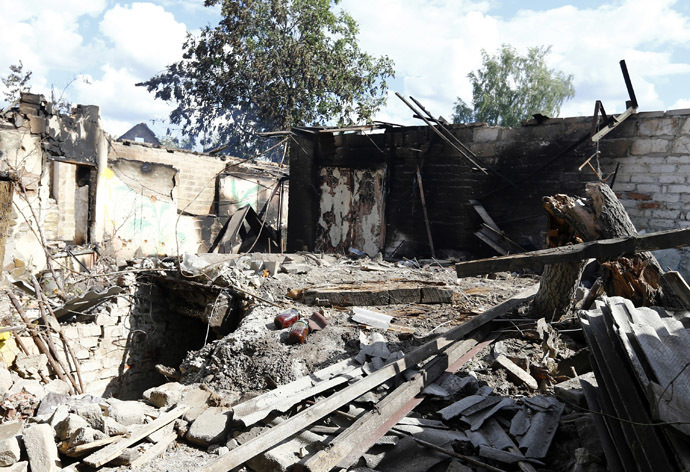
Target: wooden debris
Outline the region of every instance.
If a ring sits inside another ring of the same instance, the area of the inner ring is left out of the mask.
[[[181,405],[168,412],[163,414],[151,423],[143,426],[134,432],[127,438],[107,446],[84,459],[83,462],[92,467],[99,467],[109,462],[119,456],[123,451],[137,442],[183,415],[190,407],[186,405]]]
[[[452,303],[453,290],[444,284],[424,281],[389,281],[385,283],[377,282],[366,282],[325,286],[306,289],[303,293],[303,303],[312,305],[327,306],[333,305],[340,306],[376,306],[392,304],[421,304]]]
[[[528,268],[537,269],[549,264],[553,264],[571,261],[577,261],[591,258],[602,259],[616,258],[625,255],[639,252],[678,247],[690,246],[690,229],[686,228],[632,236],[595,241],[507,256],[497,257],[464,262],[456,264],[456,270],[458,277],[466,277],[504,271],[515,271]]]
[[[331,442],[328,448],[321,451],[306,462],[305,467],[312,472],[320,471],[325,472],[329,471],[336,466],[346,469],[356,462],[373,444],[398,422],[401,409],[412,400],[429,384],[442,374],[448,365],[454,363],[471,349],[478,341],[470,339],[456,344],[448,349],[443,355],[438,357],[422,369],[411,379],[397,388],[376,405],[375,409],[363,415],[350,427]],[[406,416],[409,410],[405,409],[400,417]]]
[[[233,406],[233,420],[241,423],[246,427],[254,424],[268,416],[273,411],[285,412],[300,401],[314,396],[351,380],[356,377],[361,375],[361,369],[352,359],[347,359],[286,384],[249,400]]]
[[[385,366],[370,375],[297,414],[286,421],[227,453],[201,470],[207,472],[224,472],[232,469],[272,447],[358,397],[410,367],[446,349],[458,340],[497,317],[515,308],[533,297],[537,289],[535,285],[446,333],[442,336],[415,349],[396,362]]]
[[[166,451],[169,445],[177,439],[177,433],[173,431],[174,432],[169,433],[162,439],[149,448],[140,456],[133,461],[130,465],[133,469],[144,465],[159,455]]]
[[[74,458],[82,456],[90,451],[107,445],[120,440],[123,437],[120,435],[115,435],[103,439],[80,445],[69,448],[65,448],[60,452],[70,457]],[[64,443],[66,447],[66,443]]]
[[[527,372],[523,369],[518,366],[504,355],[500,354],[495,360],[495,362],[508,371],[513,377],[517,379],[528,387],[533,390],[538,390],[538,384],[536,380]]]

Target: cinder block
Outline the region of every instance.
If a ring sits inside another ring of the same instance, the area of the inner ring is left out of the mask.
[[[679,216],[681,212],[670,210],[659,209],[655,210],[652,210],[652,216],[655,218],[661,218],[673,220],[675,221]]]
[[[80,337],[99,336],[101,335],[101,331],[100,326],[93,324],[80,324],[76,327],[78,327],[78,332]]]
[[[475,128],[473,132],[473,142],[479,142],[494,141],[498,139],[500,134],[501,128],[497,127],[484,127],[480,128]]]
[[[91,336],[87,337],[81,337],[78,341],[80,346],[85,349],[88,349],[97,347],[99,343],[99,337],[96,337]]]
[[[642,119],[638,121],[638,135],[643,136],[674,136],[678,121],[678,118],[662,118],[660,119]]]
[[[680,201],[680,194],[674,193],[664,193],[660,192],[658,193],[653,193],[652,195],[652,199],[653,201],[664,202],[676,202]]]
[[[667,139],[658,139],[637,139],[633,141],[631,148],[631,155],[643,155],[657,153],[668,153],[671,146],[671,140]]]
[[[675,184],[683,183],[686,181],[686,177],[682,175],[674,174],[665,174],[659,176],[658,180],[660,183],[664,183]],[[620,186],[616,185],[617,189]]]
[[[657,218],[653,218],[649,220],[649,228],[659,230],[671,229],[677,226],[674,220],[661,219]]]
[[[673,142],[671,149],[672,154],[690,154],[690,136],[678,136]]]
[[[668,188],[668,193],[690,193],[690,185],[669,185]]]
[[[649,164],[650,173],[654,174],[671,173],[675,173],[677,170],[677,166],[673,164]]]
[[[658,184],[654,184],[651,183],[647,184],[638,184],[637,187],[638,192],[645,193],[653,193],[657,192],[657,193],[662,191],[662,186]]]

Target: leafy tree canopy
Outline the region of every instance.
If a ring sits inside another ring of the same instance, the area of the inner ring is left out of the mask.
[[[504,43],[496,55],[491,56],[482,49],[482,68],[468,74],[473,90],[473,107],[468,106],[459,96],[454,106],[453,123],[486,122],[491,125],[508,126],[519,126],[522,120],[536,113],[540,113],[547,116],[558,116],[563,101],[574,96],[573,76],[547,67],[545,58],[550,52],[550,47],[530,47],[525,56],[519,55],[516,49]]]
[[[205,6],[221,5],[223,18],[217,27],[205,27],[198,36],[189,35],[184,46],[183,60],[171,65],[162,73],[141,84],[161,99],[176,102],[177,106],[170,115],[171,122],[182,127],[183,133],[205,146],[210,142],[230,145],[226,152],[242,155],[251,151],[256,142],[255,133],[326,122],[333,120],[341,126],[367,120],[384,104],[387,89],[386,78],[394,75],[392,61],[386,57],[373,57],[360,49],[357,40],[358,26],[349,14],[333,11],[339,0],[205,0]]]
[[[20,99],[21,92],[30,92],[31,87],[29,83],[32,73],[31,71],[25,71],[21,59],[17,64],[9,66],[10,72],[9,74],[1,79],[5,89],[3,92],[4,97],[7,102],[12,103]]]

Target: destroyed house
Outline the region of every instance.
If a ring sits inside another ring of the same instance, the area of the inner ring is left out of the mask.
[[[427,126],[300,127],[289,130],[289,166],[173,149],[129,139],[114,140],[102,129],[97,106],[77,106],[71,115],[58,115],[41,96],[26,94],[0,116],[0,249],[5,249],[0,304],[0,468],[11,470],[93,470],[312,471],[355,470],[380,472],[535,471],[678,471],[690,469],[688,414],[690,375],[690,289],[681,274],[688,274],[690,151],[690,110],[637,113],[633,96],[625,113],[607,117],[599,103],[593,117],[535,118],[514,129],[477,124],[451,125],[433,117],[414,99]]]

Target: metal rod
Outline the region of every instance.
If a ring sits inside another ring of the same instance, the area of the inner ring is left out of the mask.
[[[432,121],[445,133],[447,139],[454,141],[466,151],[471,156],[475,159],[484,167],[508,183],[515,188],[519,189],[512,181],[490,166],[485,163],[477,156],[461,141],[438,119],[436,118],[417,100],[414,97],[410,96],[410,98],[429,118]],[[424,119],[423,115],[418,114],[419,119]]]
[[[488,175],[485,169],[477,162],[464,151],[452,142],[443,134],[425,117],[410,103],[403,96],[396,92],[396,95],[415,113],[438,135],[451,146],[462,155],[482,172]]]
[[[635,109],[638,108],[638,104],[632,84],[625,61],[626,60],[622,60],[619,62],[628,93],[630,98],[631,107]]]
[[[417,179],[420,195],[424,217],[426,228],[427,235],[431,252],[432,258],[436,258],[435,251],[432,236],[430,228],[430,224],[428,216],[426,204],[425,197],[419,165],[416,165],[416,171]]]

